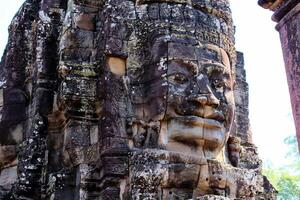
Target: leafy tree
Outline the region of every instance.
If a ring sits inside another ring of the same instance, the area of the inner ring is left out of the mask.
[[[285,139],[285,144],[287,144],[289,148],[289,150],[287,154],[287,158],[291,159],[290,163],[280,168],[272,168],[272,164],[268,163],[266,167],[264,169],[264,174],[266,175],[278,192],[278,200],[300,200],[300,160],[296,138],[295,136],[291,136]]]

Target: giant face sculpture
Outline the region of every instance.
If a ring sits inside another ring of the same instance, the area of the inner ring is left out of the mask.
[[[133,188],[132,193],[139,193],[140,189],[138,185],[140,174],[148,174],[144,177],[157,177],[153,179],[145,178],[144,182],[156,188],[152,192],[144,192],[140,195],[151,194],[157,198],[159,186],[165,195],[163,199],[172,199],[169,188],[176,188],[174,195],[183,195],[181,199],[188,199],[210,193],[215,193],[218,188],[223,192],[225,191],[226,175],[210,176],[216,173],[208,167],[211,160],[217,160],[221,163],[225,163],[225,148],[233,120],[234,106],[232,72],[230,58],[225,50],[216,45],[205,43],[194,37],[188,37],[187,35],[163,34],[150,33],[146,54],[147,59],[142,66],[140,93],[140,104],[134,104],[138,111],[140,121],[145,124],[135,125],[135,136],[140,139],[137,148],[159,148],[164,150],[152,153],[151,149],[146,149],[143,153],[137,152],[132,159],[134,163],[130,171]],[[149,141],[157,135],[156,146],[149,145]],[[151,126],[159,124],[159,129],[151,132]],[[146,163],[141,164],[137,161],[144,159]],[[153,169],[146,171],[150,165]],[[160,30],[164,34],[168,31]],[[218,183],[214,183],[217,176]],[[177,174],[173,178],[172,174]],[[164,165],[160,163],[169,163]],[[221,169],[222,174],[225,171]]]
[[[207,159],[212,158],[216,158],[226,143],[230,129],[233,117],[233,106],[234,102],[233,97],[231,71],[229,59],[225,51],[213,45],[194,47],[197,60],[176,58],[168,60],[168,70],[167,74],[169,87],[168,100],[168,104],[166,116],[167,125],[168,129],[167,134],[168,140],[167,149],[181,151],[177,147],[179,146],[193,154],[204,155]]]
[[[160,36],[154,40],[150,54],[155,53],[155,55],[151,55],[151,64],[144,66],[144,81],[146,90],[145,95],[145,108],[144,114],[146,119],[160,120],[161,126],[158,143],[160,147],[163,147],[170,151],[181,152],[203,158],[210,159],[220,158],[222,161],[222,150],[228,138],[230,129],[233,119],[234,105],[230,59],[227,53],[221,48],[215,45],[209,44],[202,44],[196,40],[190,39],[193,45],[182,43],[180,39],[166,36]]]
[[[268,194],[263,198],[262,183],[270,192],[270,187],[266,179],[258,174],[260,163],[255,153],[256,149],[247,142],[247,148],[243,149],[244,156],[239,169],[240,140],[235,137],[228,138],[233,116],[233,103],[231,67],[235,65],[234,32],[228,0],[67,0],[46,0],[42,1],[26,1],[12,22],[10,40],[3,58],[3,71],[9,87],[4,90],[3,118],[1,123],[3,132],[0,148],[5,155],[0,161],[0,199],[40,199],[44,197],[52,199],[149,199],[154,200],[197,199],[270,199]],[[31,115],[24,123],[18,122],[16,130],[14,124],[17,119],[23,119],[26,113]],[[23,133],[24,141],[12,140],[16,133]],[[11,111],[17,110],[24,114],[16,117]],[[231,165],[222,156],[225,149]],[[16,143],[22,142],[18,145],[20,151],[16,152]],[[28,94],[31,98],[25,98],[23,94]],[[17,152],[19,161],[17,166],[16,158]],[[23,60],[18,57],[25,53]],[[240,89],[241,94],[247,89]],[[246,103],[242,110],[247,110]],[[249,160],[243,159],[252,156]]]

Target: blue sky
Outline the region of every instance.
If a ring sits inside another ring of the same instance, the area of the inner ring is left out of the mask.
[[[250,89],[250,117],[254,143],[258,146],[260,155],[264,161],[268,160],[279,166],[286,162],[285,156],[287,149],[282,140],[288,136],[295,134],[295,130],[291,111],[290,102],[286,78],[278,32],[275,29],[275,23],[271,21],[271,17],[272,13],[257,6],[256,0],[247,1],[245,0],[230,0],[232,8],[234,20],[236,27],[236,44],[237,50],[244,52],[245,58],[245,67],[247,71],[247,79]],[[20,6],[25,1],[21,0],[0,1],[1,16],[0,21],[0,53],[2,53],[8,38],[7,28],[12,18]]]

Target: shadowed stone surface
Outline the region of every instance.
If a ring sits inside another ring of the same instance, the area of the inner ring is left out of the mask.
[[[233,199],[275,199],[276,192],[261,172],[261,162],[258,157],[256,147],[252,144],[248,113],[248,87],[245,76],[243,55],[234,49],[234,29],[228,0],[136,0],[97,0],[27,0],[16,15],[10,27],[9,41],[0,66],[1,80],[0,163],[0,199],[34,199],[75,200],[96,199],[109,200],[118,199],[155,200],[195,199],[210,200]]]

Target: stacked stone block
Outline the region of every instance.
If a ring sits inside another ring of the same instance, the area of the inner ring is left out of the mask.
[[[1,125],[1,149],[7,157],[1,158],[0,193],[4,199],[117,199],[244,199],[274,198],[274,191],[268,182],[261,174],[261,164],[248,133],[249,125],[248,115],[247,88],[241,55],[236,56],[234,45],[234,31],[229,4],[227,0],[161,0],[157,1],[143,0],[132,1],[128,0],[47,0],[39,1],[27,0],[13,22],[12,30],[20,29],[19,33],[11,31],[10,39],[0,67],[5,81]],[[232,128],[234,104],[238,105],[234,130]],[[20,118],[21,129],[15,129],[16,121]],[[234,101],[233,78],[237,83]],[[21,53],[25,53],[24,59],[17,59]],[[18,138],[13,130],[19,130]]]

